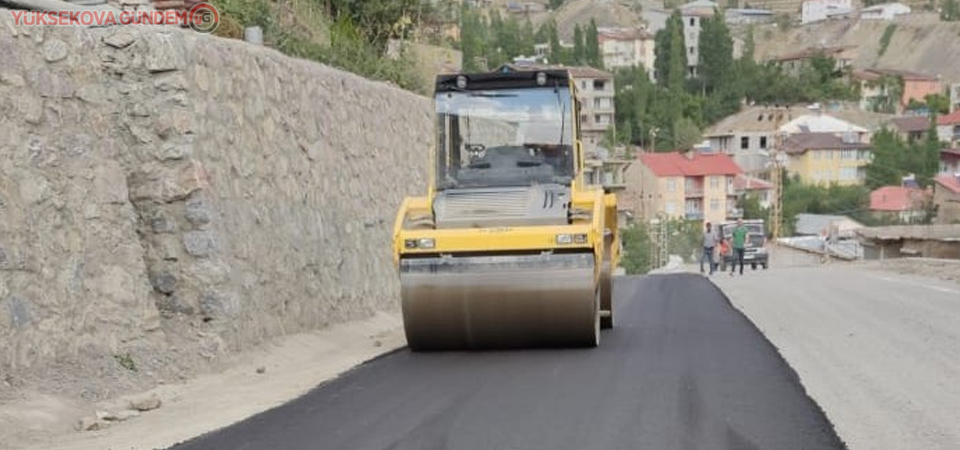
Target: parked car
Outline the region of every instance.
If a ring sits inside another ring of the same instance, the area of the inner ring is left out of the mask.
[[[765,229],[765,221],[761,219],[754,219],[752,220],[744,220],[743,224],[749,231],[748,240],[746,243],[744,255],[744,264],[749,264],[753,270],[760,266],[764,269],[768,268],[769,263],[767,243],[767,237]],[[728,221],[719,225],[719,232],[724,238],[730,242],[732,231],[736,226],[736,221]],[[727,266],[733,263],[734,259],[734,255],[732,251],[723,257],[721,265],[721,270],[726,270]]]

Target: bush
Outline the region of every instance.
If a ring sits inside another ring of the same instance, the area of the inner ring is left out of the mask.
[[[265,43],[290,56],[313,60],[375,80],[390,82],[409,90],[422,90],[410,58],[390,59],[363,33],[347,15],[341,15],[339,20],[332,23],[316,9],[317,5],[294,3],[269,3],[265,0],[215,0],[215,5],[221,13],[221,23],[215,34],[222,37],[242,39],[244,27],[257,26],[263,28]]]

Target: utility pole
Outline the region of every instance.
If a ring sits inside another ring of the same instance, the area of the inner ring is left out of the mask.
[[[780,129],[784,117],[789,111],[789,107],[785,107],[785,111],[776,106],[773,114],[775,118],[774,141],[773,150],[770,154],[773,170],[771,174],[771,181],[774,187],[774,196],[771,206],[771,239],[775,246],[781,234],[782,217],[783,168],[785,159],[783,149],[784,134]]]

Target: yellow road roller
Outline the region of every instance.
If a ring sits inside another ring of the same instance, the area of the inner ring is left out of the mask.
[[[408,346],[412,351],[536,347],[598,347],[601,328],[613,327],[611,274],[620,261],[616,197],[598,185],[586,185],[576,86],[568,69],[536,69],[504,67],[490,72],[445,74],[435,78],[435,142],[431,156],[430,180],[426,196],[405,198],[400,208],[394,227],[394,262],[399,273],[403,322]]]

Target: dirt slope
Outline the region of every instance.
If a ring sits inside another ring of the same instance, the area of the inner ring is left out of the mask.
[[[772,56],[820,45],[834,46],[841,45],[856,46],[854,67],[868,67],[895,68],[942,76],[944,82],[955,83],[960,82],[960,23],[939,22],[935,14],[924,13],[902,18],[894,22],[845,20],[828,22],[793,28],[785,32],[778,32],[773,26],[756,28],[757,59],[765,59]],[[887,26],[896,23],[888,48],[880,55],[881,39]]]

